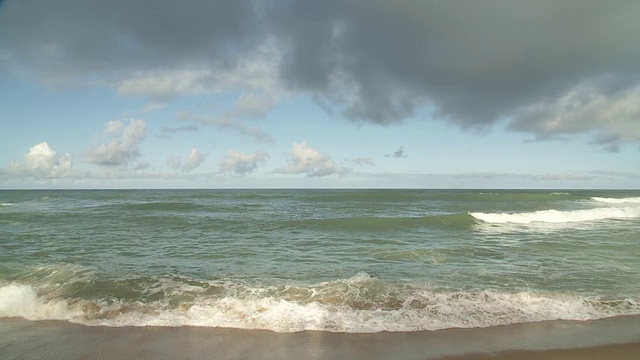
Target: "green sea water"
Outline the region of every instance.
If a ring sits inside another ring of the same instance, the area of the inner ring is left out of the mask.
[[[585,320],[640,313],[640,191],[354,190],[0,190],[0,317],[18,316],[33,320],[61,319],[84,324],[114,326],[187,325],[265,329],[283,332],[314,330],[350,332],[434,330],[455,327],[474,327],[559,319]]]

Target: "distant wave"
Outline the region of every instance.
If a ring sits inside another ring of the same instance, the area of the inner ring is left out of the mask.
[[[118,205],[117,207],[121,208],[124,210],[155,211],[181,211],[198,210],[207,209],[204,206],[196,204],[185,202],[142,202],[140,203],[135,203]]]
[[[640,207],[604,207],[600,208],[564,211],[554,210],[545,210],[532,212],[516,213],[491,213],[473,212],[469,214],[477,219],[487,223],[503,223],[526,224],[539,222],[544,223],[565,223],[593,221],[611,219],[617,219],[640,218]]]
[[[417,217],[355,217],[312,219],[297,220],[292,222],[297,226],[304,226],[313,227],[325,230],[362,231],[395,231],[410,228],[426,227],[449,228],[464,228],[473,226],[473,220],[467,213],[455,213],[451,214],[435,214]]]
[[[430,288],[424,285],[386,283],[366,273],[361,273],[351,278],[308,285],[286,284],[256,287],[233,281],[199,282],[182,280],[153,289],[155,296],[149,296],[150,287],[144,295],[135,299],[102,299],[73,297],[63,298],[60,292],[39,293],[35,286],[16,283],[0,286],[0,317],[20,317],[32,320],[58,319],[89,325],[114,326],[181,326],[185,325],[269,330],[279,332],[294,332],[308,330],[357,333],[385,331],[410,331],[481,327],[550,320],[587,320],[614,316],[640,314],[640,303],[638,298],[604,298],[566,293],[546,293],[530,291],[506,292],[487,290],[468,291]]]
[[[608,198],[596,197],[592,197],[592,200],[599,202],[614,204],[623,204],[627,203],[636,204],[640,204],[640,197],[618,198]]]
[[[476,192],[471,191],[467,192],[448,192],[434,194],[431,198],[435,200],[463,202],[494,202],[533,202],[546,202],[564,200],[576,200],[585,199],[582,195],[566,192],[527,192],[517,191],[511,192],[507,191],[491,192]]]

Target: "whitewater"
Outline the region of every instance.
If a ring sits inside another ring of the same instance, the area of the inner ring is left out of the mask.
[[[618,206],[595,206],[592,208],[573,210],[566,210],[562,211],[553,209],[530,212],[518,213],[483,213],[479,212],[469,214],[479,220],[489,223],[510,223],[527,224],[536,222],[547,223],[561,223],[584,222],[612,219],[631,219],[640,218],[640,197],[624,198],[612,198],[592,197],[593,203],[614,204]]]
[[[286,333],[309,330],[352,333],[430,331],[453,328],[473,328],[557,320],[583,321],[640,314],[640,268],[638,264],[640,231],[640,195],[632,191],[588,191],[354,190],[182,190],[36,191],[0,191],[0,318],[18,317],[33,321],[60,320],[90,326],[189,326],[267,330]]]

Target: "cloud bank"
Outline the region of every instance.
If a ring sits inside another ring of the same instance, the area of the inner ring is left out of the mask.
[[[528,133],[539,140],[588,133],[594,142],[612,150],[625,143],[640,143],[638,128],[640,93],[640,47],[636,44],[640,34],[640,2],[633,0],[606,2],[595,0],[486,1],[476,2],[403,0],[397,1],[288,1],[246,0],[205,2],[197,0],[171,1],[118,0],[107,2],[25,0],[7,0],[0,13],[1,68],[6,72],[29,73],[50,84],[76,82],[111,86],[121,94],[147,97],[161,103],[180,95],[234,91],[248,94],[227,117],[234,117],[238,112],[260,117],[273,106],[283,93],[313,97],[322,107],[357,122],[391,124],[430,110],[434,116],[464,128],[483,128],[505,120],[510,130]],[[95,156],[95,163],[121,163],[122,159]]]

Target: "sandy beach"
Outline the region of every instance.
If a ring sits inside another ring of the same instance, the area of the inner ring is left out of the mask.
[[[634,359],[640,352],[640,317],[622,317],[585,322],[557,321],[514,325],[477,329],[454,329],[439,331],[404,332],[396,333],[388,332],[365,334],[352,334],[309,331],[294,333],[202,327],[111,327],[78,325],[60,321],[31,321],[15,318],[0,319],[0,351],[5,359],[385,359],[605,359]]]
[[[513,351],[485,354],[467,354],[459,356],[450,356],[439,358],[442,360],[514,360],[611,360],[626,360],[637,359],[640,353],[640,343],[636,343],[620,344],[592,347],[572,349],[561,349],[538,351]]]

